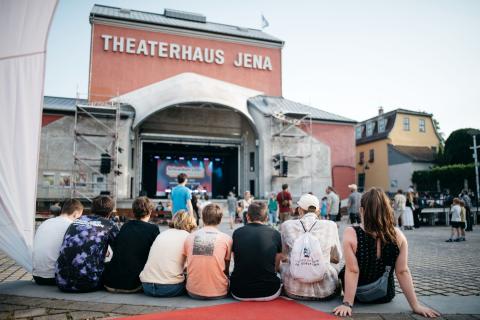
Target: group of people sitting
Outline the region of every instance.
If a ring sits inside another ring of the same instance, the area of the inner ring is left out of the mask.
[[[142,291],[149,296],[169,297],[187,294],[194,299],[220,299],[229,295],[241,301],[270,301],[284,294],[290,298],[302,300],[325,300],[339,295],[343,286],[343,303],[332,311],[338,316],[351,316],[354,302],[384,303],[392,300],[395,294],[394,272],[413,311],[427,317],[436,317],[438,313],[422,305],[417,301],[407,263],[408,243],[401,231],[394,227],[394,215],[388,199],[382,190],[373,188],[362,196],[360,213],[362,225],[345,229],[342,249],[339,238],[337,225],[332,221],[319,219],[320,203],[315,195],[305,194],[298,200],[299,219],[284,221],[278,231],[268,225],[268,210],[264,202],[254,201],[248,207],[246,225],[235,230],[232,237],[217,229],[223,218],[223,209],[213,202],[204,207],[201,213],[204,226],[198,230],[194,216],[183,210],[175,212],[169,229],[160,233],[158,227],[147,222],[154,207],[152,201],[146,197],[139,197],[133,203],[134,220],[130,220],[119,229],[109,218],[113,208],[113,202],[107,195],[94,198],[90,215],[82,215],[83,207],[79,201],[72,199],[65,202],[60,216],[46,221],[37,229],[34,246],[34,279],[38,284],[57,285],[60,290],[67,292],[87,292],[102,289],[112,292],[130,293]],[[345,256],[345,267],[339,271],[339,263]],[[234,258],[233,271],[230,275],[230,261]]]

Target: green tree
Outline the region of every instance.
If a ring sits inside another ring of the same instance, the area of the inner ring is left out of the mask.
[[[480,130],[468,128],[464,128],[452,132],[447,139],[445,143],[443,151],[439,160],[440,164],[444,165],[463,164],[468,164],[473,162],[472,151],[470,148],[473,143],[472,137],[472,133],[475,133],[477,136],[477,142],[480,143]]]

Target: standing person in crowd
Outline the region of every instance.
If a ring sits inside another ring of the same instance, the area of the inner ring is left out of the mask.
[[[472,231],[473,229],[473,216],[471,211],[472,203],[470,196],[468,194],[468,190],[463,190],[462,194],[461,195],[461,200],[463,200],[465,204],[466,216],[466,222],[467,226],[465,230],[468,231]]]
[[[61,207],[59,202],[56,202],[50,206],[49,209],[49,213],[55,217],[59,216],[60,215],[62,211],[62,207]]]
[[[190,297],[197,299],[220,299],[226,297],[228,293],[228,282],[229,266],[231,257],[232,239],[229,235],[223,233],[218,230],[218,226],[222,219],[223,213],[221,208],[216,204],[208,204],[202,211],[203,228],[189,235],[185,241],[183,253],[186,257],[187,273],[187,281],[186,288]]]
[[[114,208],[114,202],[109,196],[101,195],[93,199],[90,215],[84,215],[72,223],[66,231],[56,264],[55,274],[56,282],[60,290],[67,292],[89,292],[97,290],[102,287],[101,281],[105,265],[104,263],[109,245],[115,251],[113,244],[116,237],[119,232],[118,228],[113,221],[109,219]]]
[[[286,295],[291,298],[302,300],[320,300],[330,298],[334,296],[338,287],[338,271],[334,265],[340,262],[342,256],[337,225],[332,221],[318,219],[319,205],[319,199],[313,195],[305,194],[298,200],[299,215],[299,219],[285,222],[281,227],[281,233],[283,244],[283,252],[287,258],[282,263],[280,269]],[[294,277],[291,272],[291,263],[295,262],[294,251],[297,240],[302,241],[301,236],[307,233],[310,233],[318,243],[318,247],[310,243],[308,255],[312,257],[316,256],[320,259],[314,263],[319,264],[318,268],[324,268],[324,273],[322,279],[315,282],[305,282],[300,279]]]
[[[405,221],[402,221],[403,229],[406,230],[413,230],[414,224],[414,218],[413,213],[415,209],[414,206],[414,196],[413,192],[408,192],[406,198],[406,203],[403,217]]]
[[[398,189],[397,193],[394,197],[394,202],[393,204],[395,221],[397,227],[403,225],[403,217],[406,205],[406,198],[401,189]]]
[[[232,230],[235,224],[236,213],[237,205],[237,199],[232,191],[230,191],[227,198],[227,204],[230,221],[230,229]]]
[[[191,200],[192,198],[192,191],[188,188],[186,186],[188,179],[187,175],[184,173],[180,173],[177,178],[178,185],[172,189],[171,195],[172,203],[172,218],[176,213],[177,211],[181,210],[185,210],[189,212],[193,217],[193,209]]]
[[[230,279],[230,289],[232,296],[236,299],[243,301],[269,301],[277,298],[281,292],[281,281],[277,275],[279,264],[282,257],[282,245],[280,233],[276,230],[265,225],[268,220],[267,209],[266,205],[262,202],[253,202],[249,207],[247,215],[248,224],[236,230],[233,234],[233,243],[232,250],[235,261],[233,272]]]
[[[466,217],[467,217],[466,214],[465,202],[462,200],[460,200],[461,214],[460,213],[461,219],[459,226],[460,231],[459,240],[460,241],[466,241],[465,232],[467,220]]]
[[[245,226],[247,223],[247,217],[246,217],[248,210],[249,205],[252,203],[253,199],[253,198],[250,193],[250,191],[245,191],[244,194],[244,198],[240,201],[242,216],[242,220]]]
[[[326,190],[327,196],[327,201],[328,205],[327,214],[328,219],[332,221],[336,221],[337,220],[337,216],[339,212],[340,202],[339,196],[337,194],[334,188],[330,186],[328,186]]]
[[[196,194],[192,193],[192,199],[191,199],[193,214],[194,212],[194,217],[196,221],[197,226],[198,226],[200,222],[199,223],[200,218],[199,205],[198,207],[199,201],[198,197]]]
[[[159,233],[159,229],[157,225],[148,223],[154,207],[153,202],[148,198],[143,196],[135,199],[132,205],[133,213],[136,220],[131,220],[124,224],[121,229],[113,244],[114,252],[112,260],[106,265],[103,280],[103,284],[107,291],[115,293],[131,293],[141,291],[142,287],[139,276],[146,262],[152,245]]]
[[[348,227],[344,230],[343,247],[345,258],[345,267],[341,273],[341,277],[344,293],[343,304],[333,310],[334,314],[340,316],[351,316],[354,300],[371,303],[384,303],[389,302],[395,297],[395,285],[393,273],[395,273],[401,288],[413,312],[425,317],[438,317],[439,313],[420,304],[417,299],[414,289],[412,278],[408,266],[408,245],[407,240],[401,231],[395,227],[393,210],[385,193],[380,188],[372,188],[362,196],[360,212],[362,224],[360,226]],[[371,290],[369,294],[362,295],[365,285],[373,283],[383,277],[388,277],[386,295],[380,290],[373,290],[378,294],[373,295]]]
[[[276,194],[272,192],[268,201],[268,210],[269,222],[271,226],[273,226],[277,225],[278,209],[278,203],[276,199]]]
[[[36,283],[40,285],[56,285],[55,278],[55,264],[59,256],[60,249],[62,245],[63,239],[66,231],[73,221],[81,217],[83,210],[83,206],[79,200],[73,199],[69,199],[64,202],[60,215],[45,221],[39,226],[35,234],[33,252],[33,278]]]
[[[347,207],[350,219],[351,224],[361,224],[359,210],[360,206],[361,194],[356,190],[358,189],[356,184],[352,184],[347,186],[350,189],[351,193],[348,198],[348,202]]]
[[[320,218],[321,220],[325,220],[327,219],[327,215],[328,205],[327,197],[323,197],[321,201],[320,208]]]
[[[460,236],[461,214],[461,208],[460,204],[461,200],[458,198],[454,198],[453,203],[450,210],[451,216],[450,225],[451,223],[451,235],[449,239],[445,241],[447,242],[459,242],[460,240]]]
[[[282,187],[282,191],[277,194],[277,200],[279,208],[279,223],[282,223],[289,219],[289,217],[292,212],[292,197],[289,191],[288,190],[288,184],[283,184]]]
[[[181,209],[173,218],[169,225],[169,229],[157,236],[150,249],[147,261],[140,276],[144,293],[150,296],[161,297],[169,297],[178,296],[186,293],[185,284],[185,257],[183,254],[184,242],[188,236],[197,226],[193,217],[189,215],[187,211]]]
[[[422,207],[421,204],[421,200],[418,192],[415,192],[414,195],[413,200],[414,210],[413,214],[414,220],[414,227],[415,229],[420,228],[420,219]]]

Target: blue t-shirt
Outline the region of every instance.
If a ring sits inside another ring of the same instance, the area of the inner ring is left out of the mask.
[[[187,201],[192,199],[191,190],[185,186],[179,185],[175,187],[174,187],[171,194],[172,206],[172,213],[173,215],[180,210],[186,210],[188,211],[187,205]]]

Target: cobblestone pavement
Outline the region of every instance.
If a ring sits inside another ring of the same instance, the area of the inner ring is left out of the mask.
[[[174,310],[175,308],[145,306],[116,304],[110,303],[98,303],[70,301],[51,299],[19,297],[4,295],[0,295],[0,319],[62,320],[103,319],[111,319],[133,315],[155,313]],[[401,313],[399,314],[358,314],[344,320],[383,320],[416,320],[424,318],[408,313]],[[476,320],[480,319],[480,315],[442,315],[438,320]]]

